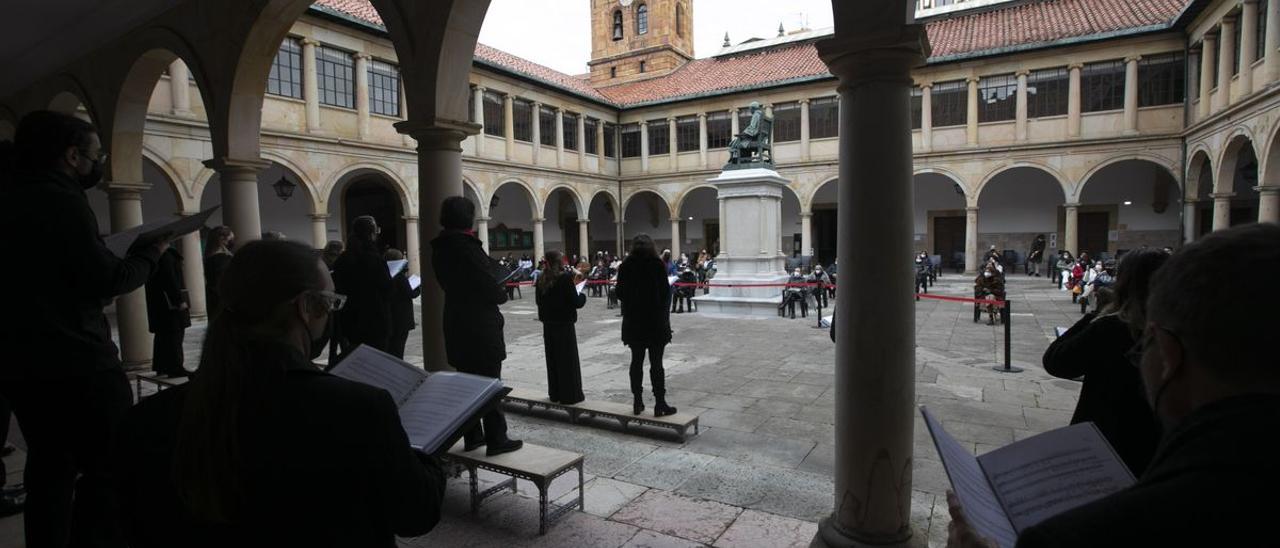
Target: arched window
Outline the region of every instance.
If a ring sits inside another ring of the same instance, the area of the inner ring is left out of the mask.
[[[678,37],[684,38],[684,11],[683,4],[677,4],[676,11],[676,30]]]
[[[641,3],[637,8],[637,34],[643,35],[647,33],[648,29],[648,12],[647,5]]]
[[[623,15],[620,9],[613,12],[612,40],[617,41],[623,39]]]

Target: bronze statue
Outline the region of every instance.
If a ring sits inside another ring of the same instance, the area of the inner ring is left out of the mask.
[[[730,159],[723,169],[742,169],[758,167],[773,168],[771,148],[771,134],[772,118],[766,116],[758,101],[750,103],[751,115],[750,123],[729,144]]]

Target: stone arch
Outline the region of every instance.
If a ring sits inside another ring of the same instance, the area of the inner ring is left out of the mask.
[[[822,179],[822,182],[814,186],[812,191],[805,196],[801,197],[801,201],[802,211],[811,213],[815,198],[822,188],[831,183],[834,182],[838,185],[839,176],[837,175],[831,175]]]
[[[1195,200],[1202,194],[1208,194],[1202,191],[1204,181],[1200,181],[1202,172],[1207,165],[1211,179],[1213,178],[1213,159],[1207,146],[1203,144],[1198,144],[1189,151],[1186,171],[1184,175],[1184,199]],[[1209,189],[1213,188],[1214,180],[1209,180]]]
[[[582,215],[585,215],[587,211],[583,198],[576,188],[566,183],[558,183],[546,190],[546,194],[541,200],[541,211],[545,212],[552,196],[557,190],[564,190],[568,192],[573,199],[573,202],[577,212]]]
[[[168,179],[172,186],[171,190],[179,201],[178,206],[181,211],[190,211],[185,202],[191,199],[192,195],[187,181],[183,179],[168,161],[150,147],[144,144],[141,153],[143,160],[151,163]]]
[[[477,208],[476,213],[477,217],[488,217],[488,205],[486,201],[484,204],[482,199],[483,195],[475,184],[468,178],[464,174],[463,181],[463,188],[464,186],[463,196],[465,197],[468,189],[476,199],[476,204]]]
[[[688,187],[677,197],[674,203],[674,210],[678,216],[683,212],[684,206],[689,196],[699,189],[709,189],[713,191],[719,191],[712,185],[704,183],[700,183]]]
[[[493,199],[501,189],[506,185],[511,184],[515,185],[524,191],[524,196],[527,198],[530,210],[534,218],[542,218],[543,212],[541,200],[538,199],[538,193],[528,183],[521,179],[509,177],[505,179],[500,183],[495,186],[491,194],[486,197],[485,206],[486,213],[488,212]]]
[[[617,196],[608,189],[600,188],[591,193],[587,201],[589,209],[593,205],[597,197],[603,194],[607,202],[612,209],[614,222],[620,222],[622,213],[618,205]]]
[[[633,198],[641,194],[647,193],[652,194],[658,198],[662,204],[666,206],[668,215],[668,219],[678,217],[678,212],[673,212],[670,201],[659,191],[652,189],[637,189],[626,195],[621,208],[623,221],[625,224],[626,218],[625,213]]]
[[[1257,152],[1255,142],[1248,130],[1242,126],[1233,130],[1221,150],[1216,163],[1215,178],[1213,190],[1218,193],[1226,193],[1233,192],[1233,185],[1240,152],[1247,146],[1257,159],[1262,157]]]
[[[972,194],[972,198],[974,205],[980,200],[984,189],[997,177],[1003,173],[1020,168],[1028,168],[1041,171],[1051,176],[1058,185],[1064,201],[1074,195],[1073,188],[1057,170],[1037,162],[1020,161],[1004,165],[996,168],[987,174],[979,184]]]
[[[99,111],[91,96],[78,78],[68,73],[61,73],[46,83],[48,91],[47,100],[38,107],[69,114],[76,114],[76,106],[83,106],[87,112],[91,122],[96,123],[100,120]]]
[[[1264,148],[1265,156],[1260,159],[1260,165],[1259,180],[1261,184],[1272,186],[1280,186],[1280,181],[1275,180],[1280,177],[1280,123],[1272,132]]]
[[[1088,182],[1097,174],[1108,168],[1120,163],[1128,161],[1136,161],[1145,162],[1157,166],[1177,184],[1179,183],[1176,170],[1166,164],[1164,159],[1153,155],[1137,153],[1105,158],[1085,172],[1069,201],[1078,203]]]
[[[269,149],[264,149],[261,153],[261,158],[280,165],[294,174],[307,192],[311,202],[311,210],[313,214],[319,214],[325,212],[325,201],[320,199],[321,189],[316,185],[314,177],[302,166],[286,155]],[[326,191],[325,196],[332,191],[332,186]],[[402,183],[397,182],[397,186],[403,186]]]
[[[399,175],[392,169],[385,165],[371,162],[358,162],[346,166],[340,170],[336,171],[334,176],[323,186],[318,194],[324,198],[318,201],[326,205],[330,203],[333,194],[338,187],[361,175],[374,174],[384,177],[389,181],[400,201],[403,209],[406,213],[412,210],[407,185]]]
[[[913,169],[913,178],[920,175],[931,174],[939,175],[949,179],[960,188],[967,201],[971,199],[972,192],[964,178],[951,169],[935,166]]]
[[[180,48],[189,53],[186,59],[170,50],[162,47],[141,48],[120,81],[110,122],[110,128],[100,128],[110,133],[107,140],[113,160],[110,164],[112,181],[127,182],[141,181],[141,164],[134,159],[141,159],[146,123],[152,96],[161,76],[173,61],[181,58],[195,77],[199,88],[203,76],[199,65],[188,60],[191,55],[188,48]],[[157,29],[146,32],[158,42],[181,43],[179,39]],[[139,38],[145,42],[151,41]],[[205,94],[201,93],[202,100]]]

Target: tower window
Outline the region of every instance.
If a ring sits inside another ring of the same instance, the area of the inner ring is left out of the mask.
[[[614,67],[610,67],[610,78],[616,78],[617,73],[617,69],[616,66]]]
[[[615,10],[613,13],[613,22],[612,39],[616,41],[623,39],[623,16],[621,10]]]
[[[644,73],[646,69],[646,62],[642,60],[642,61],[639,62],[639,71],[640,73]]]
[[[648,9],[646,4],[640,4],[637,8],[637,34],[643,35],[647,33],[648,29]]]

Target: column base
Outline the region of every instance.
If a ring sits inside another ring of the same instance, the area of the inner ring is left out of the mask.
[[[859,547],[902,548],[924,548],[928,545],[927,540],[922,535],[909,535],[901,539],[886,539],[882,542],[872,542],[855,538],[849,533],[841,529],[836,523],[834,516],[829,516],[820,520],[818,532],[810,544],[810,548],[855,548]]]

